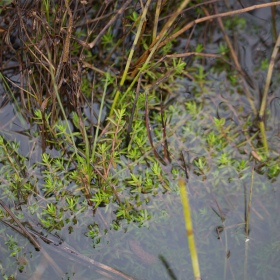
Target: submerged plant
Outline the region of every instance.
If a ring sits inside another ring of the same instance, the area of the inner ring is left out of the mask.
[[[188,178],[189,198],[202,204],[191,208],[195,232],[188,228],[192,240],[194,233],[198,235],[198,253],[211,244],[211,231],[217,233],[221,244],[225,240],[226,255],[223,259],[226,272],[229,256],[227,238],[233,238],[239,245],[249,234],[249,218],[238,212],[232,225],[224,224],[227,216],[219,205],[231,203],[229,197],[237,196],[243,204],[246,199],[246,187],[252,171],[266,180],[254,180],[254,194],[266,194],[278,181],[280,170],[277,148],[268,151],[272,135],[276,136],[275,129],[267,132],[264,123],[268,98],[267,91],[276,56],[271,59],[262,108],[257,115],[255,96],[251,98],[252,86],[243,65],[239,63],[230,36],[234,33],[237,39],[245,32],[245,18],[236,17],[220,20],[235,12],[219,6],[226,12],[213,14],[217,8],[215,3],[198,3],[186,1],[148,1],[144,2],[130,1],[103,3],[82,1],[16,3],[5,8],[0,30],[5,36],[1,50],[3,63],[0,78],[8,94],[0,105],[3,111],[7,100],[13,100],[15,114],[24,124],[21,133],[32,147],[28,152],[22,150],[26,140],[12,141],[18,131],[17,123],[9,120],[0,136],[0,167],[1,197],[30,232],[43,240],[52,244],[47,238],[53,234],[79,241],[84,234],[96,250],[93,255],[112,263],[119,263],[121,256],[129,256],[128,265],[133,256],[128,248],[115,249],[128,234],[148,246],[159,247],[167,254],[158,259],[167,271],[155,266],[144,271],[151,278],[160,277],[166,273],[175,279],[170,267],[176,267],[181,279],[192,273],[184,258],[186,249],[171,247],[180,242],[178,229],[165,233],[172,221],[179,220],[179,191],[186,187],[181,178]],[[16,237],[2,235],[12,256],[20,257],[21,247]],[[78,244],[84,256],[93,254],[86,241]],[[219,209],[214,211],[220,218],[223,225],[217,224],[210,208],[214,200]],[[19,83],[12,79],[10,62],[19,75]],[[193,261],[195,278],[200,278],[198,260]],[[14,227],[7,213],[1,211],[1,219]],[[157,232],[159,237],[138,231],[140,227]],[[212,267],[207,263],[201,271],[206,274]],[[137,262],[136,272],[143,271],[143,265]],[[254,122],[255,118],[261,121],[261,135],[258,126]],[[134,244],[134,253],[145,252]],[[111,242],[112,234],[118,235],[118,242]],[[259,68],[265,69],[266,60],[262,59]],[[193,259],[197,258],[193,244],[191,250]],[[213,259],[219,259],[218,252],[213,250]],[[115,254],[106,247],[110,242]],[[0,273],[8,276],[3,266]],[[13,27],[4,26],[12,20]],[[22,234],[16,224],[13,229]],[[19,42],[13,42],[14,37],[20,38]],[[248,226],[244,235],[244,222]],[[237,12],[248,12],[247,8]],[[11,131],[4,130],[10,125]]]

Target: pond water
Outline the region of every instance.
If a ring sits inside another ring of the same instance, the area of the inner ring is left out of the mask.
[[[139,222],[114,219],[118,207],[114,203],[97,208],[96,213],[80,198],[77,212],[65,211],[61,228],[48,231],[43,228],[41,221],[44,215],[39,212],[40,206],[55,203],[58,209],[66,203],[55,196],[44,195],[46,178],[36,164],[41,158],[40,137],[35,135],[35,125],[31,125],[21,118],[17,107],[11,101],[0,109],[1,130],[0,135],[7,141],[16,139],[20,144],[18,152],[28,158],[29,180],[35,174],[41,174],[33,180],[40,189],[37,196],[31,193],[26,204],[15,204],[5,191],[6,177],[1,179],[1,197],[30,231],[36,233],[42,249],[37,252],[27,239],[5,224],[0,222],[0,244],[1,248],[0,267],[3,277],[14,274],[14,279],[147,279],[193,279],[193,274],[180,196],[177,184],[178,177],[185,174],[183,166],[185,161],[188,166],[189,177],[187,183],[195,237],[202,279],[280,279],[280,221],[279,217],[280,191],[280,180],[278,175],[280,143],[279,102],[280,95],[278,74],[279,62],[275,67],[271,85],[268,106],[269,113],[266,120],[267,139],[270,151],[269,157],[263,160],[256,159],[253,147],[262,147],[260,136],[255,136],[257,124],[252,106],[258,110],[266,77],[266,69],[261,68],[261,62],[270,57],[274,45],[271,35],[270,9],[260,9],[256,13],[240,15],[246,27],[233,28],[241,66],[248,76],[247,85],[251,96],[247,95],[238,77],[234,77],[229,70],[217,68],[217,60],[207,59],[203,61],[203,71],[208,74],[198,83],[182,78],[166,111],[168,115],[167,127],[168,141],[171,163],[161,167],[165,178],[160,182],[155,182],[153,192],[139,195],[132,189],[123,191],[135,205],[136,211],[141,209]],[[119,186],[125,185],[132,169],[147,180],[147,170],[152,167],[143,161],[131,167],[129,159],[123,157],[123,163],[116,165],[112,175]],[[205,42],[204,52],[216,53],[224,37],[219,29],[214,29],[211,42]],[[160,127],[155,111],[151,122],[156,150],[163,149],[156,130]],[[70,190],[78,187],[63,175],[67,173],[59,172],[57,184],[68,185]],[[191,62],[193,67],[199,69],[201,62],[200,58]],[[58,157],[61,152],[49,149],[48,153]],[[11,219],[2,212],[2,219],[12,223]],[[140,200],[145,202],[140,207],[136,202]],[[190,42],[191,46],[197,44],[197,39]],[[2,102],[6,98],[2,87]],[[5,166],[0,162],[2,172]],[[200,26],[195,32],[200,33]],[[246,230],[246,220],[249,226]]]

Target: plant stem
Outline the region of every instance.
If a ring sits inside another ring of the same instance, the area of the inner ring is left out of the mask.
[[[185,220],[186,230],[189,246],[189,247],[192,263],[194,275],[194,279],[197,280],[201,279],[200,275],[200,271],[198,258],[197,253],[194,236],[191,217],[191,210],[188,199],[188,195],[186,189],[186,184],[185,182],[181,177],[178,181],[183,209],[184,213]]]
[[[280,32],[278,36],[278,37],[271,56],[270,63],[268,69],[267,75],[264,92],[263,95],[261,105],[259,112],[259,118],[260,124],[259,122],[262,138],[262,139],[266,154],[268,154],[268,146],[265,131],[264,118],[264,114],[266,109],[268,93],[271,80],[274,66],[279,47],[280,47]]]

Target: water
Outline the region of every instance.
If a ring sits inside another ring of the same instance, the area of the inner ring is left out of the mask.
[[[4,224],[0,224],[1,264],[1,274],[7,276],[13,274],[15,279],[159,279],[192,279],[193,275],[180,198],[177,185],[178,176],[175,170],[184,176],[183,170],[177,167],[183,165],[182,154],[190,167],[187,187],[191,206],[194,232],[201,271],[202,279],[279,279],[280,244],[278,211],[280,198],[279,189],[279,176],[271,178],[270,168],[252,158],[252,143],[258,147],[262,146],[261,139],[251,139],[257,127],[254,117],[252,105],[259,108],[267,71],[260,68],[261,61],[270,57],[273,46],[270,29],[270,9],[262,9],[257,12],[242,15],[246,22],[245,28],[233,27],[232,31],[242,69],[246,75],[247,83],[252,99],[251,104],[239,81],[234,81],[233,69],[220,69],[216,60],[205,59],[203,63],[204,71],[208,73],[204,81],[195,83],[187,79],[182,79],[177,82],[180,87],[175,93],[175,97],[167,109],[171,117],[167,124],[168,141],[172,162],[169,166],[162,167],[168,179],[166,183],[171,190],[166,192],[163,183],[153,178],[154,188],[151,193],[137,195],[130,190],[123,191],[122,198],[127,195],[132,205],[137,199],[145,202],[142,206],[136,205],[134,208],[148,211],[141,213],[152,217],[141,222],[130,222],[115,219],[116,203],[98,208],[94,216],[81,194],[79,199],[77,212],[65,211],[60,231],[56,229],[49,232],[40,225],[39,209],[49,203],[56,203],[57,207],[63,209],[65,200],[58,201],[59,194],[45,198],[43,188],[44,180],[40,176],[34,184],[40,188],[39,195],[29,194],[27,205],[14,205],[12,199],[4,193],[6,181],[1,179],[2,193],[6,203],[18,215],[24,215],[25,226],[45,237],[44,241],[38,236],[42,248],[40,252],[36,251],[28,240]],[[29,158],[30,174],[41,174],[38,166],[32,170],[31,166],[41,158],[40,138],[34,136],[35,127],[22,118],[14,104],[11,102],[0,109],[1,135],[7,140],[17,139],[20,143],[19,153]],[[279,96],[277,75],[274,74],[269,97],[268,107],[270,113],[267,117],[267,134],[270,150],[271,164],[279,164]],[[123,165],[116,165],[115,176],[120,187],[125,186],[130,173],[129,169],[122,166],[131,164],[128,159],[123,158]],[[224,40],[219,28],[213,28],[213,41],[205,44],[205,51],[216,53]],[[61,173],[56,183],[73,190],[79,187]],[[133,169],[145,179],[147,166],[143,162]],[[215,119],[225,118],[225,124],[222,132],[215,128]],[[252,196],[248,234],[245,227],[251,190]],[[212,146],[209,136],[213,130],[222,139]],[[247,168],[238,172],[235,166],[243,160],[248,161]],[[197,33],[201,32],[199,25],[190,46],[195,46],[199,40]],[[153,130],[160,126],[155,118],[151,117]],[[225,164],[225,158],[235,159],[235,164]],[[201,59],[193,60],[193,67],[202,64]],[[57,157],[61,151],[46,150]],[[161,144],[155,143],[156,149],[161,150]],[[202,162],[203,168],[199,168],[198,161]],[[15,257],[9,255],[16,251]],[[252,130],[244,131],[244,127]],[[178,47],[177,52],[183,52]]]

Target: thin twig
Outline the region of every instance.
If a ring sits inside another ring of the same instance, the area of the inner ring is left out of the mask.
[[[40,244],[38,242],[25,228],[22,224],[13,213],[5,204],[0,198],[0,204],[6,212],[10,213],[9,214],[16,223],[24,233],[26,236],[34,246],[37,250],[40,250],[41,248]]]
[[[257,114],[257,111],[254,104],[252,96],[247,85],[247,83],[244,77],[246,76],[238,60],[236,53],[226,32],[222,21],[220,17],[218,17],[217,20],[222,31],[224,35],[225,40],[230,50],[230,53],[233,61],[240,74],[241,72],[241,76],[244,87],[245,92],[249,103],[255,115]],[[217,11],[217,7],[215,5],[215,11]]]
[[[269,66],[268,68],[266,81],[265,83],[265,87],[262,100],[260,109],[259,114],[259,119],[262,120],[265,112],[267,100],[268,93],[271,80],[274,67],[276,59],[277,54],[279,50],[280,44],[280,32],[277,39],[277,40],[272,53]]]
[[[278,37],[271,56],[270,62],[267,73],[267,77],[266,79],[264,93],[262,99],[261,106],[259,112],[259,122],[260,128],[263,144],[266,154],[268,153],[268,147],[265,130],[264,117],[265,112],[266,108],[268,93],[272,76],[277,54],[280,46],[280,32],[278,36]]]
[[[162,97],[162,93],[161,96],[161,101],[160,108],[161,116],[162,130],[162,134],[164,143],[163,147],[164,151],[164,157],[165,161],[171,163],[171,160],[168,148],[168,144],[166,132],[166,120],[164,118],[164,109]]]
[[[137,60],[136,65],[138,65],[145,61],[144,64],[143,69],[145,69],[145,67],[150,61],[156,51],[160,46],[163,39],[178,16],[187,5],[190,1],[191,0],[184,0],[174,13],[169,19],[164,26],[154,41],[146,52]],[[134,77],[138,71],[138,67],[136,67],[134,71],[131,73],[132,77]]]
[[[66,38],[64,43],[63,52],[63,57],[62,62],[64,63],[68,62],[69,53],[70,47],[70,43],[71,35],[73,27],[73,17],[68,1],[70,0],[65,0],[65,4],[69,17],[69,21],[68,25]]]
[[[250,226],[249,227],[250,219],[251,210],[252,204],[251,206],[252,202],[253,189],[254,181],[254,175],[255,169],[254,171],[254,166],[253,164],[251,177],[250,192],[248,204],[247,213],[245,223],[245,229],[246,237],[249,238],[249,234]]]
[[[218,14],[204,17],[202,18],[197,19],[191,22],[186,25],[181,29],[170,36],[159,44],[158,47],[159,48],[166,45],[169,42],[173,40],[182,34],[195,25],[203,22],[217,18],[219,18],[236,15],[239,14],[249,12],[253,10],[268,7],[280,5],[280,1],[276,1],[278,2],[267,3],[258,5],[255,5],[241,9],[240,9],[233,11]],[[139,61],[135,64],[139,64],[145,60],[151,50],[154,46],[156,44],[157,40],[150,45],[150,46],[142,55],[138,60]]]
[[[55,251],[60,253],[63,252],[67,254],[67,258],[70,260],[78,262],[84,264],[84,265],[89,264],[102,269],[106,271],[120,276],[124,279],[131,280],[135,280],[135,279],[113,268],[102,263],[96,261],[90,258],[79,253],[72,248],[68,245],[64,243],[57,242],[44,236],[33,230],[29,229],[24,229],[24,233],[19,229],[15,226],[5,221],[3,221],[4,223],[23,235],[26,231],[33,237],[33,238],[38,237],[42,239],[45,243],[52,245],[50,248],[55,250]],[[50,257],[44,249],[45,248],[42,248],[42,252],[51,264],[54,265],[51,258]],[[98,273],[102,273],[105,271],[98,271]]]
[[[90,43],[88,45],[89,48],[93,48],[104,34],[106,31],[117,19],[124,11],[127,7],[132,1],[133,0],[127,0],[121,8],[122,9],[119,9],[115,15],[106,25],[100,32],[94,40]]]
[[[158,46],[160,47],[164,45],[170,41],[176,38],[183,33],[189,29],[196,24],[204,22],[212,19],[219,18],[236,15],[239,14],[249,12],[254,10],[257,9],[268,7],[280,5],[280,1],[278,1],[276,2],[268,3],[250,6],[243,9],[239,9],[234,11],[227,12],[214,15],[208,16],[198,19],[195,20],[189,23],[184,27],[177,32],[172,35],[165,40],[161,42],[162,43]],[[150,47],[149,50],[151,47],[150,45]]]
[[[155,14],[154,24],[153,28],[152,41],[155,41],[157,35],[157,31],[159,19],[159,17],[162,5],[162,0],[158,0],[157,2]]]

